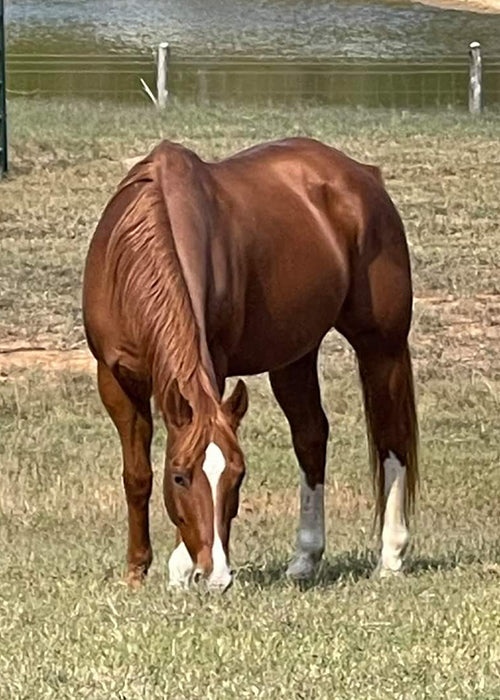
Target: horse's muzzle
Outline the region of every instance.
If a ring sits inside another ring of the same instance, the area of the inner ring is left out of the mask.
[[[196,568],[193,573],[192,578],[192,583],[198,587],[203,587],[205,586],[208,591],[216,593],[222,593],[229,589],[233,582],[233,572],[229,570],[225,570],[218,572],[214,571],[207,576],[202,569]]]

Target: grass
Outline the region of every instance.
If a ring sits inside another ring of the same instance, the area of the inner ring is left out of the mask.
[[[27,342],[49,346],[71,346],[82,341],[80,318],[80,277],[89,237],[108,198],[125,172],[121,159],[148,151],[161,137],[182,141],[207,158],[218,158],[254,143],[287,135],[309,135],[333,144],[357,158],[381,165],[388,187],[405,220],[412,249],[417,295],[499,292],[498,267],[491,264],[500,245],[499,217],[500,205],[497,196],[499,119],[496,113],[475,121],[463,112],[419,113],[302,107],[286,108],[176,106],[160,117],[150,108],[16,100],[10,105],[12,177],[2,184],[0,217],[2,266],[0,273],[2,317],[0,321],[0,344]]]
[[[122,584],[126,535],[125,503],[121,485],[118,439],[98,400],[93,378],[83,374],[4,369],[0,386],[0,698],[185,698],[189,700],[239,698],[405,698],[500,698],[500,523],[499,486],[500,383],[497,165],[500,119],[494,114],[478,121],[455,113],[404,114],[300,107],[295,110],[177,106],[161,118],[145,109],[17,101],[11,105],[13,167],[10,178],[0,185],[2,315],[0,345],[35,344],[63,348],[82,344],[79,304],[81,269],[91,230],[123,171],[121,159],[145,151],[162,135],[184,141],[207,157],[218,157],[254,142],[288,134],[308,133],[383,167],[387,184],[407,224],[418,298],[412,335],[422,432],[422,486],[406,578],[382,583],[369,580],[377,552],[372,530],[373,509],[359,390],[351,352],[335,334],[327,337],[321,359],[324,402],[330,421],[327,556],[315,584],[301,589],[283,578],[297,518],[297,472],[285,422],[263,377],[249,379],[251,405],[240,434],[249,472],[232,538],[237,582],[225,597],[171,593],[165,586],[166,561],[173,544],[173,533],[161,501],[161,469],[165,434],[159,425],[154,439],[155,483],[152,507],[152,532],[155,561],[146,587],[133,595]]]
[[[111,424],[100,408],[91,377],[76,375],[45,376],[22,372],[2,388],[2,450],[0,597],[0,697],[181,698],[356,698],[495,698],[500,692],[499,600],[500,568],[498,470],[499,393],[482,381],[462,382],[458,398],[452,381],[438,378],[427,381],[421,392],[424,479],[415,539],[408,561],[408,577],[382,584],[368,580],[374,563],[371,502],[359,395],[354,373],[345,373],[346,365],[324,357],[323,370],[327,409],[333,423],[328,498],[329,551],[316,583],[304,591],[286,582],[283,575],[296,521],[296,472],[285,426],[263,380],[251,380],[252,410],[241,432],[249,474],[233,540],[238,579],[230,594],[222,597],[170,593],[165,587],[165,563],[173,545],[173,534],[160,499],[163,434],[159,429],[155,441],[156,480],[152,509],[152,530],[156,559],[146,588],[132,596],[121,583],[126,530],[117,441]]]

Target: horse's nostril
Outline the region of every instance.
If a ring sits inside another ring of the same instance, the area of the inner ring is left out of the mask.
[[[193,580],[194,584],[198,584],[202,579],[203,575],[203,573],[201,570],[197,569],[194,573],[193,576]]]

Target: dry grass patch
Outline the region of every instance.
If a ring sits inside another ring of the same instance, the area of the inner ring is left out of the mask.
[[[83,342],[80,313],[80,286],[83,262],[91,234],[107,200],[123,175],[123,159],[148,151],[161,137],[180,141],[207,158],[220,158],[257,142],[293,135],[308,135],[335,145],[355,157],[381,165],[389,190],[401,212],[409,235],[417,296],[471,296],[500,293],[496,250],[500,247],[499,204],[496,194],[499,171],[500,120],[494,112],[477,121],[458,113],[407,113],[314,107],[278,108],[173,106],[161,118],[152,109],[76,103],[15,100],[11,106],[12,176],[1,185],[2,206],[0,214],[2,267],[0,280],[4,293],[1,300],[0,347],[14,343],[56,348],[79,347]]]

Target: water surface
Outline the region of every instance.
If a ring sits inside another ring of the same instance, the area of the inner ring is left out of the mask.
[[[177,54],[247,54],[319,56],[341,55],[391,58],[406,56],[463,54],[471,40],[479,40],[488,52],[500,52],[500,16],[439,9],[414,3],[382,0],[43,0],[6,0],[6,9],[10,51],[22,52],[115,51],[119,52],[144,51],[162,41],[168,41]]]

